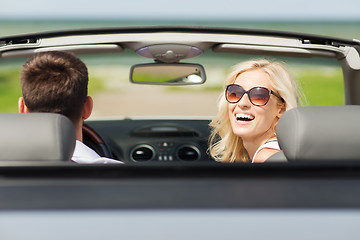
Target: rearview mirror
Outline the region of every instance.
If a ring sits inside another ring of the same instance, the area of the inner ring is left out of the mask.
[[[143,64],[135,65],[131,67],[130,76],[130,80],[132,83],[143,84],[171,85],[182,85],[201,84],[205,82],[206,78],[204,67],[198,64],[180,63],[166,64],[168,63],[151,63],[149,64]]]

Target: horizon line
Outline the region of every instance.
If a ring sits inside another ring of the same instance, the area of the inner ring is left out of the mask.
[[[304,19],[300,18],[270,18],[272,17],[264,18],[209,18],[192,18],[194,19],[186,18],[188,19],[180,18],[158,18],[150,17],[141,19],[132,17],[95,17],[97,18],[89,17],[35,17],[26,16],[22,17],[0,17],[0,21],[22,21],[26,20],[37,21],[130,21],[134,22],[153,21],[158,21],[165,22],[163,21],[190,22],[214,22],[218,21],[223,22],[234,22],[238,21],[251,22],[262,22],[266,21],[273,22],[326,22],[360,22],[360,18],[338,18],[334,19],[326,18],[308,18]]]

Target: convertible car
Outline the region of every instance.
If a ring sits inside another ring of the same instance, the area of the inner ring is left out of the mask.
[[[85,165],[70,162],[75,138],[71,123],[63,116],[51,114],[17,114],[16,108],[20,90],[9,100],[15,104],[0,114],[1,129],[0,144],[0,223],[3,227],[0,236],[5,239],[22,239],[31,236],[35,239],[112,239],[116,238],[137,239],[265,239],[359,239],[357,228],[360,217],[360,123],[360,41],[324,36],[288,32],[225,28],[195,27],[132,27],[126,28],[85,29],[35,33],[0,37],[0,83],[9,89],[8,82],[13,81],[18,89],[18,74],[22,64],[35,53],[47,51],[66,51],[74,53],[88,65],[90,78],[89,90],[94,100],[94,111],[83,130],[85,143],[101,155],[122,161],[121,165]],[[277,131],[281,151],[273,156],[264,164],[227,164],[214,161],[208,154],[209,123],[217,110],[217,100],[224,91],[224,80],[232,66],[244,60],[259,58],[273,59],[283,62],[293,74],[303,93],[302,106],[286,112],[279,121]]]

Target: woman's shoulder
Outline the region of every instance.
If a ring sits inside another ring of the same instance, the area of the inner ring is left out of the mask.
[[[270,157],[274,154],[280,151],[278,149],[268,148],[262,148],[256,155],[252,162],[255,163],[262,163],[264,162]]]
[[[271,156],[276,153],[280,150],[277,139],[271,139],[260,146],[254,155],[252,162],[255,163],[259,163],[264,162]]]

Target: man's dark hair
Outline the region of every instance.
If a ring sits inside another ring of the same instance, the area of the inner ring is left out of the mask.
[[[69,53],[56,51],[39,53],[35,55],[24,64],[21,73],[21,83],[23,96],[25,104],[30,112],[46,112],[59,113],[65,115],[75,123],[81,116],[83,107],[87,97],[88,75],[88,71],[86,66],[80,59]]]

